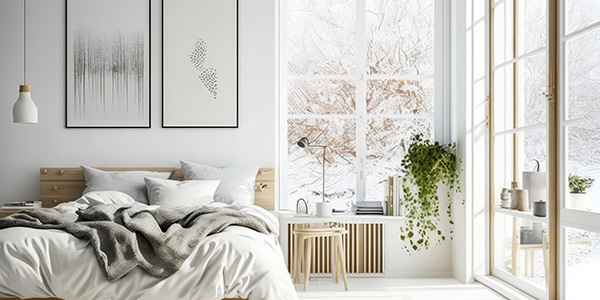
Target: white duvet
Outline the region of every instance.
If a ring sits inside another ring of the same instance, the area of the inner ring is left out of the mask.
[[[269,299],[298,299],[285,265],[281,249],[277,241],[278,229],[277,219],[264,209],[254,206],[236,208],[262,218],[276,232],[271,235],[265,235],[244,227],[232,226],[221,233],[210,236],[203,240],[185,262],[179,271],[167,278],[152,277],[139,267],[114,283],[109,283],[95,256],[94,251],[88,241],[80,239],[60,230],[42,230],[26,228],[12,228],[0,230],[0,297],[39,298],[55,297],[67,300],[134,299],[183,299],[203,300],[228,298]],[[101,203],[95,200],[83,198],[76,201],[59,205],[57,209],[72,210]]]

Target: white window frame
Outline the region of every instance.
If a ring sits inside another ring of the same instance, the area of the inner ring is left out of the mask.
[[[538,288],[525,280],[513,275],[504,269],[494,264],[491,272],[494,276],[506,282],[522,291],[539,299],[544,299],[548,291]],[[550,115],[546,111],[547,115],[546,122],[526,125],[519,124],[516,128],[511,128],[495,131],[487,138],[494,140],[499,137],[510,137],[515,133],[521,133],[530,132],[537,129],[544,129],[547,137],[546,144],[547,156],[549,153],[549,129]],[[489,67],[488,72],[495,72],[519,62],[523,62],[531,56],[546,53],[547,65],[549,69],[548,51],[550,42],[548,38],[545,46],[531,50],[525,53],[517,53],[509,60],[498,62],[494,59]],[[516,158],[512,157],[513,172],[511,181],[520,182],[521,167],[524,163],[522,155],[514,155],[521,152],[523,144],[513,144],[513,154]],[[488,238],[488,247],[490,247],[490,239],[493,239],[496,234],[496,227],[495,222],[498,222],[497,214],[504,217],[512,215],[503,210],[488,210],[486,212],[494,214],[493,219],[494,224],[489,224],[490,228],[489,231],[492,236]],[[488,1],[486,8],[487,20],[490,18],[489,13],[494,13],[494,10],[501,5],[516,4],[518,0]],[[498,168],[494,166],[494,175],[492,175],[492,185],[488,187],[494,194],[499,190],[495,185],[495,178]],[[495,41],[499,41],[503,43],[507,41],[507,35],[505,31],[502,37],[487,37],[492,39],[491,44]],[[546,30],[548,30],[549,17],[549,8],[546,4],[546,13],[547,19]],[[503,18],[503,22],[510,19],[506,11],[504,11]],[[513,105],[517,105],[518,101],[524,100],[522,98],[512,99]],[[549,229],[549,219],[547,216],[543,222]],[[492,250],[493,256],[497,255],[495,249],[499,246],[495,244]],[[492,90],[504,89],[504,86],[494,86]],[[551,162],[548,156],[546,164],[548,169]],[[495,162],[488,159],[488,166],[492,166]],[[520,25],[513,19],[513,26]],[[488,257],[487,260],[495,260],[495,257]],[[513,86],[511,93],[519,87]],[[494,98],[494,101],[504,101],[504,99],[498,99]],[[496,107],[492,106],[489,111],[494,111]],[[510,114],[511,118],[515,117],[512,111]],[[501,153],[494,153],[495,157]],[[507,119],[506,115],[502,115],[503,118]],[[492,51],[488,48],[488,54]],[[493,118],[490,122],[496,122]],[[495,111],[492,115],[496,116]],[[491,150],[495,152],[496,148]],[[491,5],[492,9],[489,9]],[[513,42],[515,37],[513,36]]]
[[[560,234],[559,253],[559,290],[561,299],[566,297],[566,292],[568,288],[566,285],[567,279],[566,268],[567,270],[568,251],[567,246],[569,242],[565,227],[597,233],[600,233],[600,213],[578,210],[566,207],[566,199],[569,195],[569,190],[564,188],[568,182],[568,137],[566,133],[566,129],[586,122],[584,117],[568,119],[568,69],[566,55],[566,46],[567,42],[598,29],[600,26],[600,20],[567,34],[565,29],[566,23],[565,10],[565,0],[559,0],[559,12],[558,16],[559,20],[559,38],[558,42],[559,52],[559,61],[560,95],[559,99],[560,109],[559,136],[560,140],[559,171],[560,181],[558,198],[559,200],[559,230]]]
[[[600,27],[600,21],[588,25],[566,35],[564,29],[566,21],[564,14],[565,0],[559,1],[560,8],[559,23],[560,38],[559,42],[560,52],[559,60],[560,66],[560,99],[564,100],[560,102],[560,137],[561,141],[560,156],[560,182],[564,183],[568,183],[568,174],[567,170],[568,154],[568,138],[565,129],[581,124],[585,124],[585,118],[583,117],[569,119],[567,116],[568,110],[567,104],[568,98],[568,91],[566,51],[566,43],[571,40],[596,30]],[[600,233],[600,212],[591,212],[567,208],[565,205],[565,198],[569,196],[569,191],[563,188],[565,186],[561,184],[559,193],[560,199],[560,207],[561,211],[560,218],[560,227],[567,227]],[[566,235],[561,239],[566,242]],[[560,252],[564,254],[565,250]]]
[[[451,126],[450,71],[450,3],[436,0],[434,4],[434,17],[436,21],[434,27],[434,75],[404,76],[397,76],[393,78],[404,79],[434,78],[434,139],[440,142],[447,143],[451,142]],[[277,114],[276,144],[278,148],[276,160],[277,170],[276,175],[278,179],[276,208],[282,211],[296,210],[292,203],[287,204],[287,172],[288,168],[287,153],[287,81],[287,20],[288,0],[274,0],[276,14],[276,63],[277,81],[275,110]],[[355,0],[357,5],[356,34],[357,38],[356,51],[357,60],[356,69],[356,114],[351,118],[356,120],[356,169],[357,173],[356,200],[363,201],[366,197],[364,172],[365,168],[366,142],[358,142],[366,140],[366,100],[366,66],[365,19],[364,15],[366,0]],[[406,117],[415,118],[421,118],[425,115],[410,116]],[[394,119],[406,116],[394,115]],[[325,120],[329,116],[319,116]]]

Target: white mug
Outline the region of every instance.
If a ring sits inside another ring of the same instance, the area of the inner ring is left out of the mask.
[[[332,215],[332,207],[331,203],[327,202],[318,202],[316,203],[317,217],[331,217]]]

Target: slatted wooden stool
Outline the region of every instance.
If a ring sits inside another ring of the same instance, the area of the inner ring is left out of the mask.
[[[297,254],[293,261],[294,265],[294,282],[297,282],[300,278],[301,268],[304,272],[304,290],[306,292],[310,274],[311,262],[311,252],[313,240],[316,238],[324,237],[330,237],[332,244],[332,258],[331,262],[332,276],[336,283],[339,282],[338,275],[341,272],[344,284],[345,290],[348,291],[348,287],[344,255],[345,251],[341,236],[348,234],[346,230],[342,228],[304,228],[294,230],[293,233],[296,239],[297,248],[295,252]]]

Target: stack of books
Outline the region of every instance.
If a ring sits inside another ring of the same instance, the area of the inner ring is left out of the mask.
[[[356,201],[356,202],[353,206],[353,210],[356,215],[384,215],[384,208],[382,202],[378,201]]]
[[[41,208],[41,201],[24,201],[22,202],[13,202],[5,203],[0,209],[5,210],[28,210],[30,209]]]

